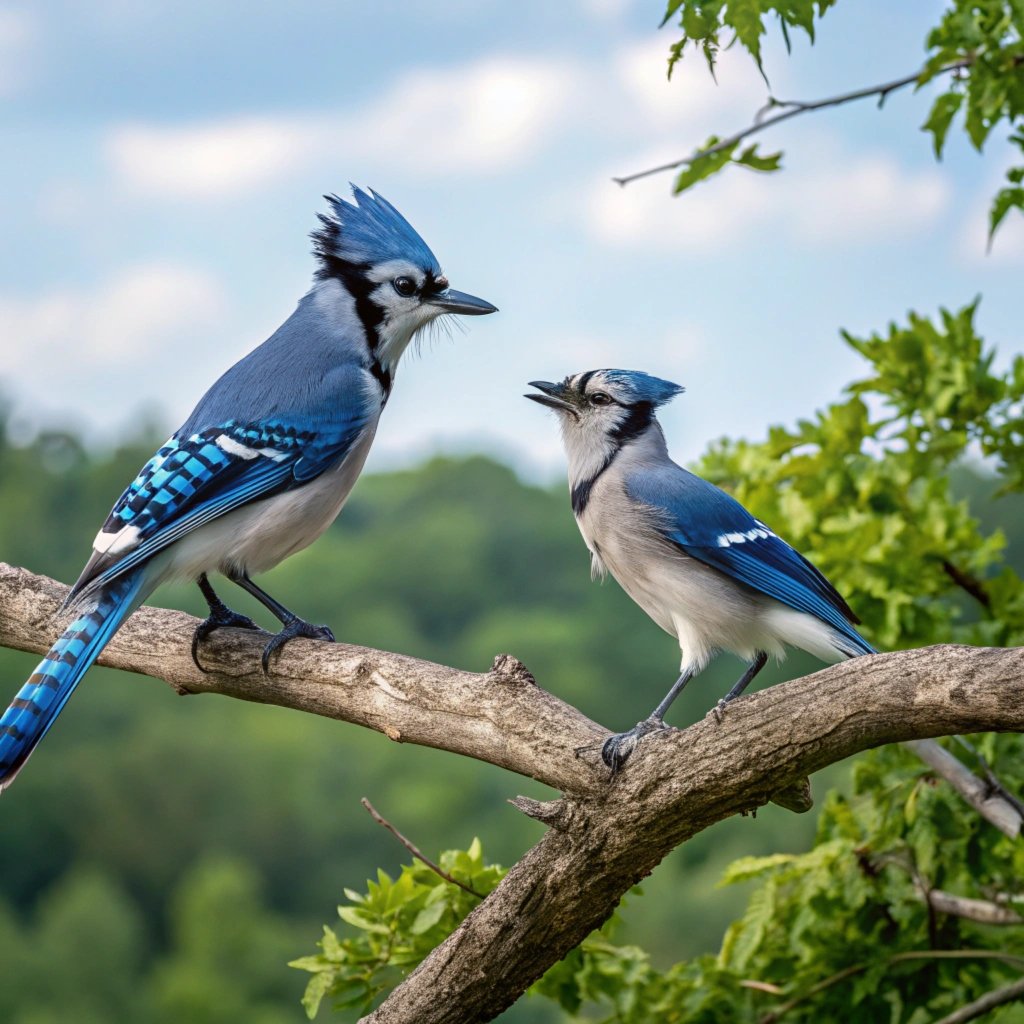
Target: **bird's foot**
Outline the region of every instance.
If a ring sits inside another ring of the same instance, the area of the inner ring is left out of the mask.
[[[250,618],[233,611],[223,603],[216,607],[212,607],[209,616],[195,628],[191,646],[191,656],[198,669],[207,674],[208,670],[199,662],[198,649],[201,642],[212,633],[218,629],[226,627],[254,630],[258,630],[259,626]]]
[[[717,725],[721,726],[724,720],[725,712],[728,706],[728,701],[724,698],[719,700],[715,706],[711,710],[709,714],[713,716]]]
[[[612,778],[619,772],[631,755],[643,737],[653,732],[671,730],[663,721],[652,717],[640,722],[632,729],[626,732],[610,736],[605,742],[601,751],[602,760],[611,770]]]
[[[274,635],[264,648],[261,659],[264,674],[269,676],[269,662],[272,654],[290,640],[296,638],[305,638],[335,642],[335,637],[331,629],[324,625],[317,626],[295,617],[286,623],[280,632]]]

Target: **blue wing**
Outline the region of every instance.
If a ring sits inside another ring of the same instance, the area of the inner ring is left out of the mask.
[[[94,553],[68,597],[70,603],[88,590],[117,578],[198,527],[241,506],[306,483],[343,459],[378,408],[358,377],[349,374],[348,387],[336,395],[337,403],[314,413],[284,414],[249,423],[230,419],[196,430],[176,433],[143,468],[116,503],[94,542]]]
[[[862,654],[873,650],[852,626],[860,621],[843,598],[815,567],[725,492],[674,464],[668,469],[635,474],[625,481],[629,497],[654,509],[662,536],[680,550],[732,578],[796,610],[811,614],[834,628]]]

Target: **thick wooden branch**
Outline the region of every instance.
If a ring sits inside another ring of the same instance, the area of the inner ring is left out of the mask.
[[[649,735],[614,782],[599,761],[599,745],[608,731],[540,688],[519,661],[503,655],[487,673],[471,673],[365,648],[296,640],[286,648],[268,679],[259,672],[260,635],[232,630],[218,632],[203,649],[205,676],[190,662],[189,643],[196,620],[181,613],[146,608],[131,617],[104,653],[101,663],[165,679],[182,692],[213,692],[302,710],[366,726],[393,738],[459,752],[543,781],[565,795],[554,802],[520,801],[517,806],[551,826],[541,841],[514,866],[496,891],[365,1020],[376,1024],[488,1021],[512,1003],[525,988],[605,920],[623,895],[678,844],[719,820],[757,807],[817,769],[874,745],[964,732],[1024,730],[1024,651],[944,646],[859,658],[740,699],[731,706],[721,727],[709,718],[685,730]],[[45,652],[61,624],[53,619],[66,588],[25,571],[0,565],[0,645]],[[576,747],[593,747],[577,758]]]

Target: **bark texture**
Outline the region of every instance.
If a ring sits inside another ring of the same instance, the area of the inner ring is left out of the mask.
[[[548,832],[510,871],[499,887],[365,1021],[375,1024],[461,1024],[490,1020],[610,915],[622,895],[678,844],[722,818],[756,809],[777,794],[792,793],[810,773],[871,746],[957,733],[1024,730],[1024,650],[942,646],[862,657],[739,699],[730,707],[720,727],[710,717],[685,730],[649,735],[614,781],[599,760],[599,746],[609,731],[542,689],[517,659],[501,654],[487,673],[472,673],[368,648],[295,640],[275,659],[269,679],[258,668],[265,634],[226,629],[217,633],[201,648],[208,675],[195,668],[188,650],[197,620],[182,613],[143,607],[126,622],[99,660],[102,664],[164,679],[182,693],[210,692],[292,708],[372,728],[397,741],[422,744],[477,758],[544,782],[563,795],[554,801],[514,800],[519,809],[550,826]],[[0,645],[42,653],[64,624],[54,616],[67,589],[59,583],[0,563]]]

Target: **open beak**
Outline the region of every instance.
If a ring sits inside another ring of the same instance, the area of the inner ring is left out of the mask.
[[[469,315],[484,315],[498,311],[496,306],[480,298],[450,288],[429,298],[430,304],[446,313]]]
[[[539,389],[542,394],[526,394],[524,397],[561,412],[568,412],[575,417],[579,415],[575,407],[563,398],[566,392],[565,385],[542,381],[532,381],[527,385]]]

